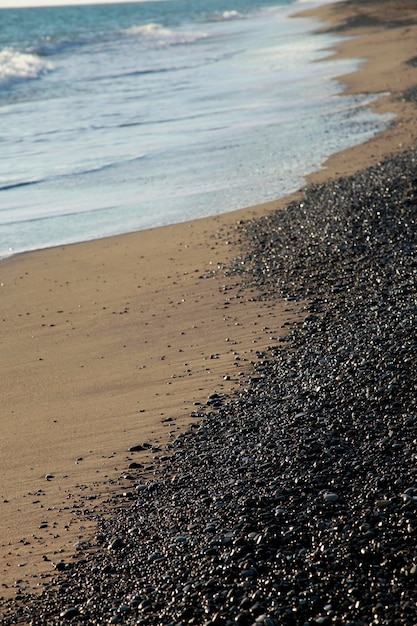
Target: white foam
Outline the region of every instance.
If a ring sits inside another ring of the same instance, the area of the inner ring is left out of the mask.
[[[158,23],[148,23],[146,24],[135,25],[123,31],[127,35],[132,36],[141,37],[154,44],[161,46],[167,46],[192,43],[208,36],[203,32],[175,30],[165,27]]]
[[[36,79],[53,69],[52,63],[43,59],[36,55],[28,53],[23,53],[12,48],[4,48],[0,53],[0,87],[8,86],[12,82],[29,79]]]
[[[237,11],[235,10],[227,10],[229,11],[224,11],[223,14],[222,13],[224,19],[233,19],[238,18],[243,16]]]
[[[224,11],[215,13],[209,17],[209,21],[215,21],[213,22],[224,21],[235,20],[246,19],[245,15],[236,10],[226,10]]]

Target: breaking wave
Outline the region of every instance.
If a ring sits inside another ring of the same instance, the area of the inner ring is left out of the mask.
[[[36,55],[19,51],[12,48],[4,48],[0,53],[0,88],[4,88],[16,82],[31,79],[37,79],[44,75],[53,69],[52,63]]]
[[[125,35],[132,36],[141,37],[148,41],[154,45],[163,46],[168,46],[184,44],[189,44],[204,38],[208,35],[202,32],[174,30],[166,27],[158,23],[146,23],[148,24],[135,25],[123,31]]]

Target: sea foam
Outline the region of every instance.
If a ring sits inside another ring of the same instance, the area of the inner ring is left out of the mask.
[[[206,17],[207,21],[217,22],[222,21],[236,20],[247,19],[246,15],[236,10],[224,10],[226,11],[216,12],[211,14]]]
[[[163,46],[169,46],[183,44],[189,44],[204,38],[208,35],[202,32],[191,31],[175,30],[166,27],[158,23],[147,23],[143,24],[135,25],[123,31],[125,35],[142,37],[154,45]]]
[[[36,79],[40,77],[53,69],[52,63],[33,54],[23,52],[7,47],[0,51],[0,87],[6,87],[12,83],[23,80],[32,79]]]
[[[121,3],[4,11],[1,26],[0,67],[0,100],[2,111],[0,186],[0,257],[15,252],[117,234],[229,211],[280,197],[304,185],[304,175],[318,168],[331,153],[363,141],[385,127],[391,117],[376,115],[367,107],[368,97],[339,96],[343,87],[333,78],[353,72],[359,61],[327,58],[339,38],[327,33],[312,34],[318,23],[307,18],[291,20],[287,16],[317,0],[276,0],[204,0],[167,2]]]

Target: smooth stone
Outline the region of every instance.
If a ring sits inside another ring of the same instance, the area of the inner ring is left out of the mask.
[[[136,452],[145,450],[144,446],[141,444],[137,444],[129,447],[128,450],[130,452]]]
[[[121,549],[124,545],[124,541],[120,537],[116,537],[118,538],[114,538],[110,543],[109,542],[108,549],[112,550],[116,550]]]
[[[65,610],[60,613],[60,617],[63,619],[72,619],[77,616],[79,615],[79,609],[76,607],[69,607],[69,608]]]
[[[334,503],[338,501],[339,499],[339,498],[338,494],[331,492],[326,492],[324,495],[324,500],[328,503]]]

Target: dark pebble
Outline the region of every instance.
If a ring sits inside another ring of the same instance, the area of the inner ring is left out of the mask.
[[[109,544],[108,547],[110,550],[117,550],[121,549],[124,545],[124,542],[122,538],[118,537],[113,539],[112,539]]]
[[[60,613],[60,618],[65,619],[72,619],[78,616],[79,616],[79,611],[77,607],[70,607]]]
[[[145,450],[145,447],[141,444],[137,444],[129,447],[128,451],[131,452],[136,452]]]

